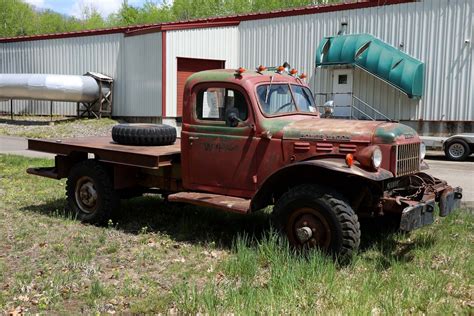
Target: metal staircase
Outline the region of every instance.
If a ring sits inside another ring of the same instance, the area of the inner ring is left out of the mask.
[[[350,114],[351,115],[342,117],[338,116],[332,116],[335,118],[341,118],[358,120],[389,121],[394,121],[392,119],[352,93],[315,93],[314,95],[316,103],[318,106],[320,113],[324,113],[324,103],[330,100],[333,100],[335,95],[340,94],[351,95]]]

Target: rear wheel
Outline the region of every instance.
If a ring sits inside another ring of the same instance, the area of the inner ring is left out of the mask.
[[[92,160],[86,160],[75,165],[71,170],[67,180],[67,185],[66,189],[69,207],[75,213],[77,218],[83,222],[94,224],[101,224],[105,223],[109,220],[114,209],[119,208],[119,198],[117,193],[113,187],[113,183],[106,169],[96,161]]]
[[[463,161],[469,156],[470,152],[468,144],[463,140],[461,139],[455,139],[446,144],[445,149],[445,153],[446,157],[450,160],[457,161]]]
[[[358,249],[360,242],[360,226],[357,216],[347,202],[335,192],[326,192],[316,185],[305,185],[295,187],[286,193],[279,199],[274,208],[274,217],[278,228],[286,235],[291,246],[298,249],[305,249],[318,248],[325,252],[330,253],[342,258],[350,257]]]

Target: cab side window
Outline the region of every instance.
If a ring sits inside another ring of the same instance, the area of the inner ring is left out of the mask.
[[[212,88],[207,88],[200,91],[197,96],[196,111],[196,117],[200,120],[220,121],[225,122],[225,114],[228,109],[233,108],[237,109],[239,114],[239,118],[244,121],[248,118],[248,107],[244,96],[241,92],[231,89],[210,87]]]

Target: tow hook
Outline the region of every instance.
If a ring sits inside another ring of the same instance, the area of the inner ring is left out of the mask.
[[[301,243],[303,243],[309,240],[312,236],[312,232],[311,228],[310,228],[306,226],[299,228],[296,230],[297,236]]]

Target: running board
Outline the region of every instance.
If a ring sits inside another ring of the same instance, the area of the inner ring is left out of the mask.
[[[223,195],[214,194],[197,192],[179,192],[181,193],[172,194],[168,196],[168,201],[173,202],[182,202],[206,207],[215,208],[226,211],[243,214],[249,213],[250,205],[250,200],[241,198]]]

